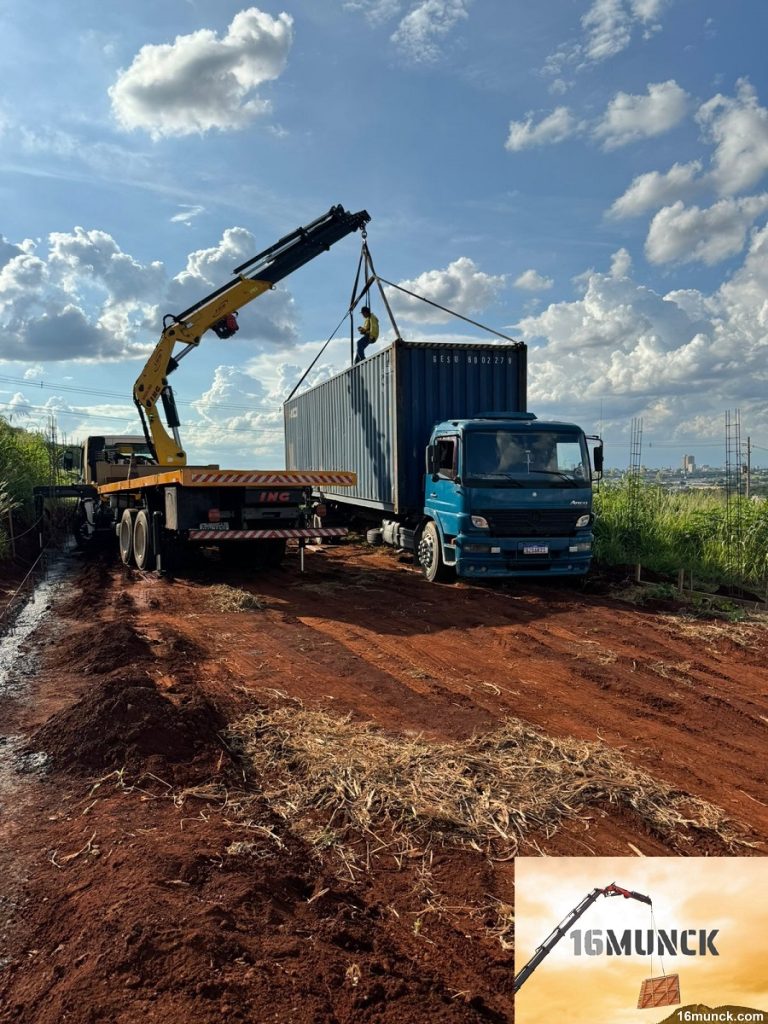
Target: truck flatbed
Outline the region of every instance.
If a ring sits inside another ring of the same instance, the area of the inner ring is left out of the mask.
[[[357,479],[355,472],[291,470],[229,470],[183,467],[99,485],[95,488],[102,496],[121,492],[135,492],[154,486],[213,487],[350,487],[356,485]]]

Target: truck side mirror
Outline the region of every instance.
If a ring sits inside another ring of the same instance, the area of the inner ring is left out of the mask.
[[[62,468],[66,471],[71,471],[74,466],[74,457],[72,452],[65,452],[62,457]]]
[[[604,464],[604,456],[602,443],[594,448],[593,452],[594,468],[598,477],[602,476]]]
[[[438,473],[438,468],[437,445],[429,445],[427,448],[427,473],[433,477],[436,477]]]

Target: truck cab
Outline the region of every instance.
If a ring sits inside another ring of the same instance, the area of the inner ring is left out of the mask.
[[[593,471],[586,435],[580,427],[571,423],[538,420],[532,413],[501,413],[441,422],[434,427],[427,450],[424,503],[424,524],[417,543],[417,556],[428,579],[440,579],[454,567],[458,576],[473,578],[523,576],[584,575],[589,569],[593,544],[592,481],[602,473],[602,445],[595,446]]]

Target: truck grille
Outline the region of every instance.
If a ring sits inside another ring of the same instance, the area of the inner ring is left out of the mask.
[[[488,521],[490,535],[495,536],[568,536],[575,532],[575,524],[580,515],[584,515],[584,511],[541,509],[521,510],[477,510],[474,514],[482,516]]]

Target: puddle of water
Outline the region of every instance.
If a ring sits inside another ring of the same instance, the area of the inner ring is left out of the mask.
[[[37,585],[31,598],[17,616],[10,632],[0,638],[0,697],[12,690],[17,690],[22,683],[24,677],[31,675],[34,670],[34,658],[21,649],[33,632],[41,625],[50,609],[53,598],[62,590],[67,578],[72,571],[72,561],[63,556],[50,564],[46,578]]]
[[[20,776],[39,774],[45,772],[49,765],[49,759],[47,753],[32,751],[25,749],[26,738],[18,735],[0,736],[0,812],[2,812],[4,800],[17,788]]]
[[[45,771],[47,760],[45,755],[27,751],[24,747],[25,737],[16,735],[0,736],[0,876],[2,880],[2,890],[0,894],[0,973],[13,962],[11,958],[2,954],[8,943],[8,937],[25,899],[24,886],[28,878],[28,859],[20,856],[15,845],[15,837],[24,814],[29,811],[30,786],[34,784],[34,777]]]

